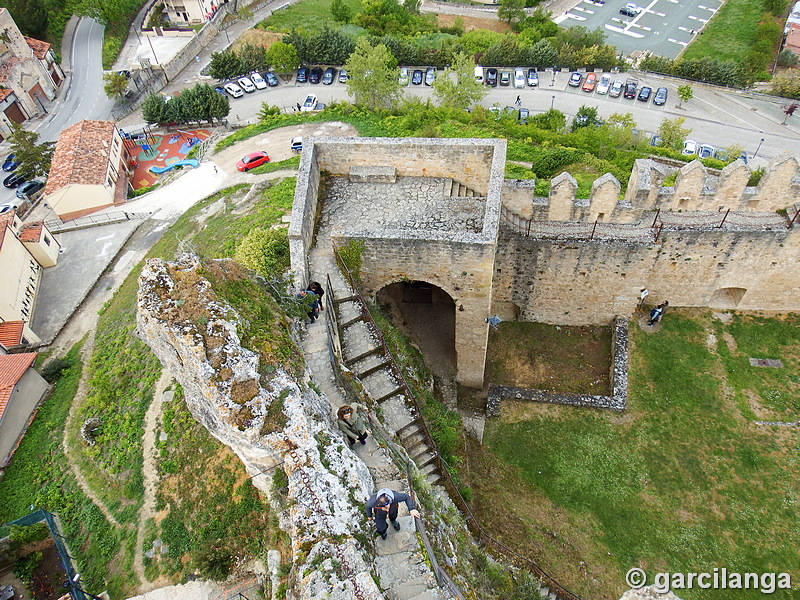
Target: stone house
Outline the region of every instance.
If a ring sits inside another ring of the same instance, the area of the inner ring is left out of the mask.
[[[55,98],[64,79],[64,74],[56,60],[49,43],[23,36],[7,9],[0,7],[0,89],[0,140],[11,134],[10,123],[21,123],[34,116],[46,112],[45,104]]]
[[[125,204],[128,184],[126,151],[119,133],[114,123],[109,121],[83,120],[62,131],[57,141],[43,197],[44,203],[63,221],[71,220],[114,205]]]

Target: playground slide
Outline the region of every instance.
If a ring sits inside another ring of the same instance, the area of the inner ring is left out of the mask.
[[[179,161],[172,164],[161,167],[154,166],[149,168],[149,171],[156,174],[161,174],[175,167],[179,166],[188,165],[196,169],[199,165],[199,161],[195,159],[187,159]]]

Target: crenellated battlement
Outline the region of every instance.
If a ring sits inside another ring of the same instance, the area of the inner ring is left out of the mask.
[[[550,181],[549,195],[545,198],[533,196],[534,183],[523,185],[518,181],[507,181],[504,190],[504,206],[522,217],[538,221],[615,223],[640,223],[645,215],[654,211],[745,212],[774,212],[791,206],[800,200],[800,177],[798,173],[799,162],[787,150],[769,162],[757,186],[748,186],[752,172],[742,160],[735,161],[720,171],[705,167],[700,160],[693,160],[679,169],[651,159],[636,159],[625,193],[621,194],[621,183],[609,172],[594,180],[589,199],[577,198],[578,182],[570,173],[561,173]],[[527,207],[522,199],[523,190],[528,190]],[[674,184],[667,186],[663,184],[674,177]]]

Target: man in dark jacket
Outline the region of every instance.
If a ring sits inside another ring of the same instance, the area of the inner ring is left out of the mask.
[[[368,499],[365,506],[368,519],[375,521],[376,528],[382,539],[386,541],[388,528],[387,519],[387,515],[393,526],[396,531],[400,531],[400,524],[396,521],[398,513],[398,508],[399,502],[404,502],[409,510],[410,515],[416,518],[420,518],[420,514],[415,508],[415,504],[410,495],[385,488],[379,490]]]

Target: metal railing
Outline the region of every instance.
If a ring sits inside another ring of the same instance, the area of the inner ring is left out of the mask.
[[[130,220],[137,220],[146,219],[150,213],[137,213],[120,211],[120,212],[90,215],[67,221],[63,221],[59,219],[45,221],[45,226],[53,233],[57,233],[62,231],[87,227],[102,225]]]
[[[335,258],[353,293],[353,300],[358,302],[374,333],[380,342],[396,380],[404,390],[407,400],[413,407],[415,414],[415,420],[428,446],[432,451],[435,463],[442,477],[443,484],[453,502],[461,512],[470,531],[483,543],[511,560],[515,563],[526,568],[541,580],[561,600],[584,600],[579,596],[557,582],[552,576],[533,560],[522,555],[493,538],[480,527],[475,516],[460,492],[451,475],[451,468],[441,456],[424,421],[419,404],[396,364],[383,335],[375,322],[367,305],[358,290],[354,278],[345,264],[335,245],[333,249]]]

